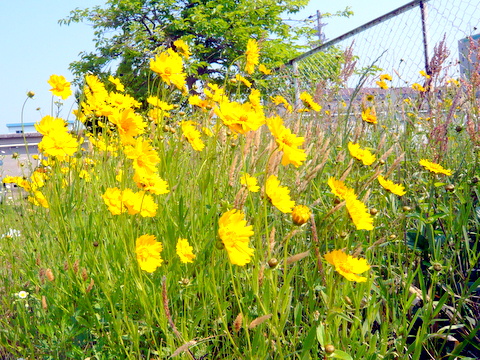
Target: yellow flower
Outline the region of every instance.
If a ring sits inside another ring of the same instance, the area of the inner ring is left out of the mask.
[[[412,89],[413,89],[420,92],[426,92],[426,89],[421,85],[417,83],[413,83],[415,84],[412,84]]]
[[[270,69],[266,68],[267,67],[263,64],[260,64],[258,68],[259,71],[266,75],[272,74],[271,73],[272,71]]]
[[[217,84],[207,84],[207,88],[204,88],[204,93],[207,97],[215,102],[220,102],[224,100],[225,94],[224,89],[219,87]]]
[[[238,81],[240,81],[246,86],[249,88],[251,88],[252,84],[249,80],[237,73],[234,79],[231,80],[235,82]]]
[[[290,199],[290,190],[285,186],[281,186],[279,181],[275,175],[270,175],[266,182],[266,189],[265,191],[272,204],[279,210],[284,213],[291,213],[296,203]]]
[[[372,107],[367,107],[362,111],[361,116],[364,121],[370,123],[375,124],[377,123],[377,119],[375,107],[371,106]]]
[[[348,148],[351,155],[353,157],[361,161],[365,165],[371,165],[376,159],[376,158],[369,150],[360,148],[360,144],[354,144],[351,142],[348,143]]]
[[[253,192],[257,192],[260,190],[260,186],[259,188],[257,180],[255,177],[251,176],[247,173],[246,173],[241,176],[240,181],[241,184],[247,187],[248,191]]]
[[[184,41],[180,39],[178,40],[176,40],[173,44],[175,47],[176,52],[182,55],[185,59],[189,59],[192,54],[190,51],[188,44]]]
[[[237,102],[222,101],[216,109],[215,107],[215,113],[221,118],[225,125],[229,127],[233,132],[243,134],[249,131],[255,131],[265,123],[265,115],[260,109],[253,107],[251,103],[247,103],[241,104]]]
[[[40,206],[45,208],[49,208],[49,204],[47,200],[43,194],[39,191],[34,191],[33,195],[35,195],[33,197],[31,196],[28,197],[28,201],[32,203],[37,206]]]
[[[359,258],[355,258],[347,254],[341,250],[334,250],[324,255],[325,260],[329,263],[334,266],[336,271],[343,276],[349,281],[366,282],[367,278],[357,275],[367,271],[370,269],[370,265],[368,265],[366,259]]]
[[[124,213],[125,209],[122,202],[122,192],[120,189],[116,188],[107,188],[105,192],[101,197],[103,198],[104,202],[107,206],[112,215],[120,215],[123,211]]]
[[[44,154],[52,157],[56,157],[62,160],[69,156],[72,156],[77,150],[79,145],[77,140],[70,134],[65,130],[53,131],[43,137],[41,141],[38,145],[39,150]]]
[[[388,89],[388,86],[385,81],[381,80],[380,81],[376,81],[376,83],[380,88],[384,89]]]
[[[393,183],[392,181],[386,179],[382,176],[380,176],[377,178],[382,187],[396,195],[401,196],[402,196],[406,193],[405,188],[403,185]]]
[[[341,199],[345,200],[346,198],[347,197],[353,194],[355,197],[354,190],[347,187],[345,185],[343,182],[332,177],[331,176],[328,180],[328,184],[331,189],[332,193]]]
[[[150,69],[158,74],[162,79],[165,82],[169,85],[171,84],[175,85],[178,89],[183,90],[185,87],[185,83],[186,75],[183,71],[183,61],[180,55],[176,53],[171,49],[169,49],[165,52],[163,52],[159,55],[156,55],[154,59],[150,59]]]
[[[143,217],[155,217],[158,206],[154,201],[151,195],[145,193],[145,191],[142,191],[135,193],[130,189],[126,188],[122,193],[122,197],[121,201],[127,210],[130,215],[134,215],[139,213]]]
[[[448,176],[452,175],[452,171],[448,169],[443,168],[442,166],[436,163],[431,162],[425,159],[421,159],[419,162],[419,164],[423,166],[428,170],[435,173],[440,173],[444,174]]]
[[[51,133],[56,132],[62,132],[67,131],[66,127],[66,123],[63,119],[59,118],[56,118],[48,115],[43,117],[39,123],[35,123],[34,126],[37,131],[41,134],[45,136]]]
[[[141,269],[150,273],[154,272],[157,267],[161,266],[163,260],[160,255],[160,254],[163,249],[162,243],[156,241],[155,235],[143,235],[136,239],[136,257]]]
[[[304,92],[300,94],[300,99],[303,103],[306,108],[310,110],[316,111],[320,111],[322,108],[320,105],[315,102],[310,94],[306,92]]]
[[[72,92],[69,81],[68,83],[64,76],[55,75],[51,75],[48,81],[48,84],[52,86],[51,92],[56,96],[58,96],[65,100],[66,99],[72,94]]]
[[[193,106],[197,106],[203,109],[206,109],[211,108],[211,101],[204,99],[200,98],[200,96],[196,95],[191,95],[188,100],[189,104]]]
[[[286,128],[283,124],[283,119],[277,116],[267,119],[267,124],[272,134],[275,138],[279,150],[283,152],[282,163],[285,166],[292,163],[295,167],[299,167],[306,159],[306,154],[304,149],[297,148],[304,143],[304,137],[299,137],[292,133],[290,129]]]
[[[430,79],[431,77],[431,76],[427,74],[424,70],[422,70],[419,72],[421,76],[425,77],[426,79]]]
[[[283,105],[288,112],[292,112],[293,110],[293,108],[283,96],[279,95],[276,96],[271,98],[275,105]]]
[[[155,173],[157,169],[157,164],[161,161],[157,153],[149,141],[142,138],[137,138],[133,146],[129,145],[125,147],[124,152],[127,157],[128,158],[133,160],[133,166],[136,172],[143,176],[147,176]]]
[[[188,241],[187,239],[179,238],[177,242],[176,248],[176,252],[178,256],[179,256],[182,263],[187,263],[191,262],[195,259],[196,255],[193,254],[193,247],[189,245]]]
[[[119,110],[115,109],[112,114],[108,117],[109,121],[115,125],[116,125],[119,136],[123,145],[135,145],[135,137],[143,133],[145,128],[147,125],[141,116],[132,109],[128,108]]]
[[[125,90],[124,86],[120,81],[119,79],[114,77],[111,74],[108,79],[110,82],[114,84],[117,91],[124,92]]]
[[[240,211],[236,209],[232,209],[221,216],[219,220],[219,228],[218,232],[228,254],[231,263],[236,265],[243,266],[251,261],[254,252],[253,248],[249,248],[249,238],[254,235],[253,226],[247,224],[246,220],[244,220],[244,214]]]
[[[248,74],[252,74],[254,72],[255,64],[256,66],[259,62],[259,52],[258,45],[255,39],[249,39],[247,45],[247,49],[245,53],[246,57],[246,63],[245,70]]]
[[[192,121],[183,121],[180,123],[182,130],[183,134],[187,139],[190,144],[195,151],[201,151],[204,149],[205,145],[201,139],[201,133],[195,127],[196,123]]]
[[[357,199],[355,194],[350,194],[345,198],[346,202],[346,207],[349,214],[354,224],[358,230],[373,230],[373,219],[368,211],[368,210],[363,202]]]
[[[136,183],[137,187],[144,190],[157,195],[165,194],[169,192],[168,183],[160,177],[157,173],[147,174],[143,172],[139,174],[135,172],[133,179]]]
[[[382,74],[381,76],[380,74],[380,78],[379,76],[380,81],[389,80],[387,81],[392,81],[392,77],[388,74]]]
[[[297,205],[293,208],[292,215],[292,220],[294,224],[299,226],[304,224],[309,220],[311,213],[311,212],[310,208],[304,205]]]

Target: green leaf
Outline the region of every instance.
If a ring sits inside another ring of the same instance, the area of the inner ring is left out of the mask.
[[[409,231],[406,233],[407,243],[408,247],[414,250],[425,252],[429,249],[429,243],[426,237],[416,231]]]
[[[347,353],[343,351],[339,350],[335,350],[333,353],[328,356],[328,357],[333,358],[348,360],[353,360],[353,358]]]

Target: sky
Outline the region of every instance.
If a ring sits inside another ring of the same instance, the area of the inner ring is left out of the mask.
[[[70,81],[74,78],[68,68],[71,62],[79,59],[79,53],[83,51],[94,51],[93,29],[89,24],[75,23],[68,26],[58,24],[58,20],[67,17],[70,11],[76,8],[86,8],[98,5],[103,5],[106,1],[98,0],[22,0],[14,1],[0,0],[0,47],[1,51],[0,62],[0,134],[9,133],[6,124],[19,123],[22,119],[22,106],[27,98],[26,93],[31,90],[35,93],[35,97],[26,101],[23,113],[23,123],[38,122],[44,115],[52,115],[52,96],[47,81],[52,74],[63,75]],[[354,14],[351,18],[335,18],[325,19],[324,32],[328,40],[332,39],[409,2],[408,0],[344,0],[328,1],[311,0],[308,6],[299,13],[289,16],[293,19],[300,20],[316,14],[316,10],[333,13],[350,6]],[[72,120],[71,109],[75,108],[73,98],[66,100],[58,116]]]

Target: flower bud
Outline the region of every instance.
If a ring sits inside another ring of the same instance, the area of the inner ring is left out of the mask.
[[[32,91],[29,91],[28,90],[27,95],[29,98],[33,98],[35,95],[36,94]]]
[[[311,213],[311,211],[307,206],[303,205],[297,205],[293,208],[292,215],[292,220],[294,224],[299,226],[304,224],[309,220]]]
[[[279,263],[277,259],[275,258],[271,258],[268,262],[269,267],[271,268],[275,268],[278,264]]]
[[[325,346],[325,351],[327,355],[329,355],[335,352],[335,347],[333,345],[329,344]]]
[[[453,184],[449,184],[445,186],[445,190],[451,192],[453,192],[455,190],[455,186]]]
[[[409,206],[403,206],[403,211],[407,212],[412,210],[413,209]]]
[[[378,212],[379,211],[375,208],[371,208],[370,210],[370,214],[373,216],[375,216]]]

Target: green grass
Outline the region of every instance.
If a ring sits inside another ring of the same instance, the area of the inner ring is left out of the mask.
[[[150,138],[161,159],[157,173],[169,183],[169,194],[153,195],[159,208],[152,219],[130,214],[111,215],[101,197],[109,187],[136,189],[131,163],[119,148],[115,155],[87,145],[66,161],[57,161],[45,168],[49,177],[41,189],[50,204],[48,210],[21,199],[1,205],[0,235],[12,229],[20,230],[20,235],[0,238],[0,357],[7,359],[163,359],[173,355],[185,359],[472,359],[479,356],[479,242],[480,214],[478,177],[479,147],[465,129],[466,114],[479,105],[464,94],[462,88],[454,88],[438,100],[434,94],[428,94],[430,103],[437,101],[432,120],[418,120],[418,108],[403,109],[405,103],[392,104],[390,99],[377,105],[378,125],[363,124],[356,104],[354,114],[325,126],[326,112],[286,115],[286,125],[305,138],[306,162],[298,168],[280,165],[280,155],[266,126],[244,135],[235,135],[216,119],[218,127],[213,137],[201,136],[207,147],[196,153],[182,135],[178,121],[192,120],[215,129],[210,113],[179,107],[140,137]],[[218,218],[233,207],[241,208],[255,232],[249,243],[256,250],[250,263],[243,267],[231,264],[218,236]],[[293,201],[311,207],[314,221],[299,227],[293,224],[290,215],[281,213],[266,198],[263,187],[259,193],[248,193],[239,182],[243,171],[257,177],[262,188],[269,174],[277,173],[282,185],[289,187]],[[345,208],[335,198],[327,184],[328,177],[343,178],[370,209],[376,208],[373,231],[356,230]],[[371,267],[364,283],[347,282],[322,256],[333,249],[343,249],[349,254],[366,258]],[[135,256],[135,239],[144,234],[154,234],[163,245],[163,265],[151,274],[141,270]],[[369,167],[351,158],[346,145],[349,141],[358,142],[376,155],[377,161]],[[197,255],[194,263],[182,264],[174,249],[179,237],[187,238]],[[380,173],[405,186],[407,193],[401,198],[384,190],[375,179]],[[417,163],[422,158],[435,160],[454,172],[451,176],[432,174]],[[151,91],[167,98],[179,92],[160,83]],[[446,123],[446,136],[435,144],[432,129]],[[448,114],[454,97],[466,98],[452,119]],[[103,131],[111,143],[118,144],[116,130]],[[83,169],[91,175],[90,182],[80,177]],[[24,299],[14,295],[23,290],[30,294]],[[301,260],[292,256],[309,252]],[[266,100],[266,114],[273,110]],[[405,129],[399,130],[399,121],[404,121]],[[46,275],[49,268],[55,279]],[[122,170],[121,180],[115,177]]]

